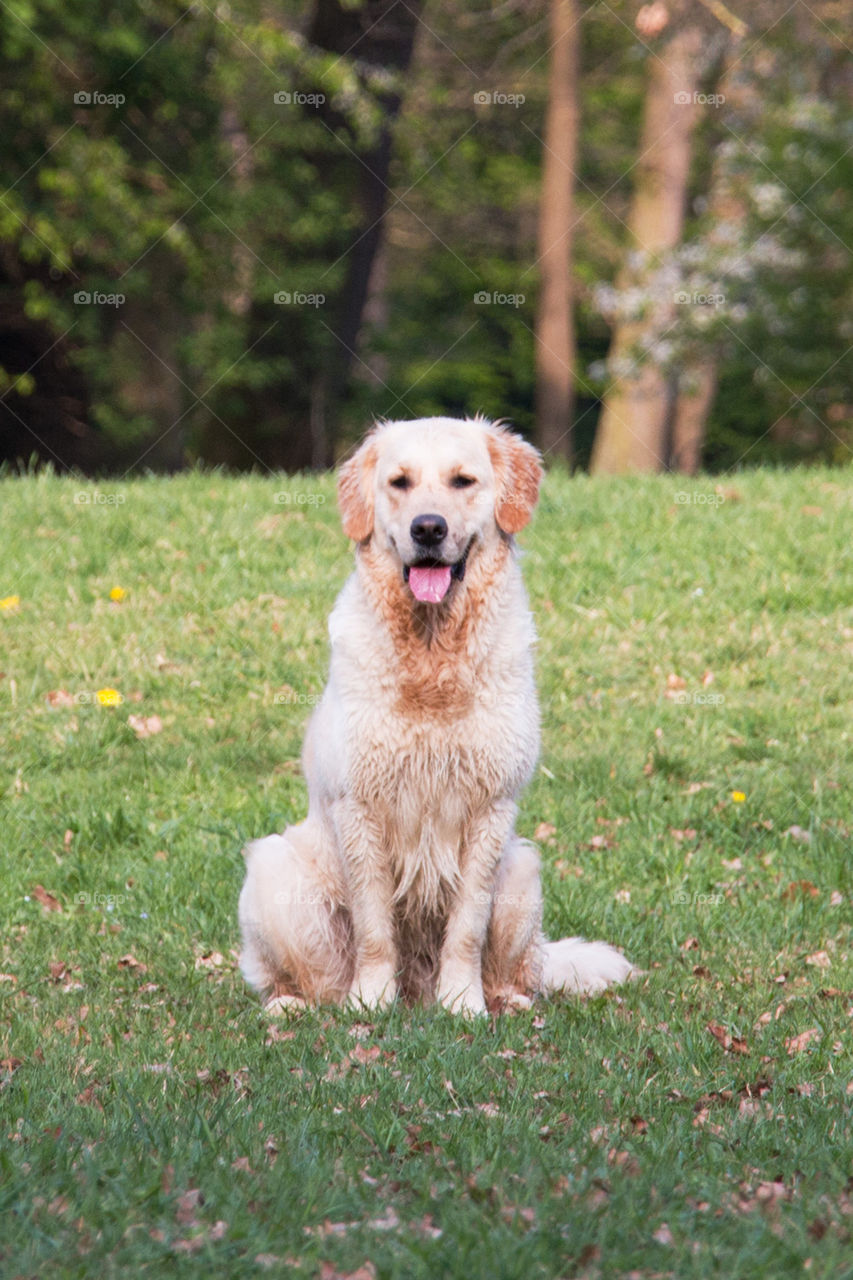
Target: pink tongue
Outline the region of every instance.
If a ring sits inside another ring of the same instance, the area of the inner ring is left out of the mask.
[[[431,567],[413,567],[409,570],[409,585],[416,599],[423,602],[440,602],[448,591],[451,579],[451,566]]]

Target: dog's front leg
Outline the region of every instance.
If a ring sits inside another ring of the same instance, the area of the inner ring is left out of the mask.
[[[345,866],[355,955],[353,977],[349,995],[350,1002],[371,1007],[380,1007],[391,1003],[397,995],[397,963],[393,923],[393,879],[384,852],[381,826],[372,819],[367,808],[353,799],[342,802],[336,814],[336,824]]]
[[[502,853],[514,825],[516,806],[512,801],[504,800],[495,803],[469,823],[461,853],[461,878],[448,918],[440,959],[436,998],[451,1011],[472,1014],[484,1013],[486,1009],[482,983],[482,959],[492,908],[495,877]]]

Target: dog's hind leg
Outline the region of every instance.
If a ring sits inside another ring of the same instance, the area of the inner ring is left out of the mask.
[[[283,1011],[307,1003],[342,1003],[352,982],[354,959],[351,924],[344,903],[343,887],[325,842],[321,825],[309,819],[279,835],[272,835],[251,843],[246,850],[247,873],[239,901],[239,918],[242,936],[241,970],[248,983],[266,997],[270,1011]]]
[[[527,1008],[540,987],[540,972],[542,960],[542,900],[539,856],[535,846],[513,834],[507,845],[499,865],[493,896],[492,910],[483,961],[483,983],[488,1008]]]
[[[492,913],[484,959],[484,989],[489,1007],[528,1007],[536,993],[594,994],[637,975],[638,971],[617,949],[604,942],[592,942],[575,937],[549,942],[542,935],[542,901],[539,857],[534,845],[513,836],[501,861],[495,888]]]

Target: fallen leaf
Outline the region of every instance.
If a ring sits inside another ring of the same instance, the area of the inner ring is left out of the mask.
[[[196,1222],[196,1212],[204,1203],[203,1193],[198,1188],[192,1188],[183,1193],[178,1200],[176,1211],[176,1220],[182,1225],[190,1225]]]
[[[653,1233],[653,1239],[660,1244],[665,1245],[670,1245],[674,1243],[674,1238],[668,1224],[664,1223]]]
[[[376,1270],[372,1262],[366,1260],[355,1272],[339,1271],[336,1265],[328,1261],[323,1261],[320,1267],[319,1280],[376,1280]]]
[[[400,1225],[400,1221],[396,1212],[392,1206],[388,1206],[380,1217],[369,1220],[366,1225],[370,1229],[383,1231],[396,1229]]]
[[[831,967],[831,959],[826,951],[822,950],[814,953],[805,958],[804,964],[823,969]]]
[[[785,1046],[789,1055],[793,1055],[806,1050],[811,1043],[821,1038],[821,1031],[817,1028],[812,1028],[803,1032],[796,1036],[785,1039]]]
[[[618,847],[618,842],[615,841],[604,835],[597,834],[592,836],[588,847],[594,850],[599,849],[612,849]]]
[[[811,842],[812,837],[811,832],[797,825],[793,825],[783,832],[783,836],[789,836],[793,839],[800,842],[807,843]]]
[[[160,733],[164,727],[161,719],[157,714],[147,717],[132,715],[128,716],[128,724],[135,734],[138,739],[144,739]]]
[[[131,954],[127,953],[117,961],[119,967],[137,971],[141,974],[147,973],[147,966],[143,963],[139,961]]]
[[[712,1022],[707,1025],[707,1029],[718,1042],[725,1051],[740,1054],[747,1055],[750,1051],[744,1039],[732,1036],[725,1028]]]
[[[366,1046],[358,1043],[349,1051],[347,1056],[351,1062],[363,1065],[376,1061],[381,1056],[381,1049],[379,1045]]]
[[[802,896],[808,896],[814,898],[819,897],[819,890],[813,883],[807,880],[802,879],[790,882],[782,894],[783,901],[793,901]]]
[[[73,695],[63,689],[50,691],[46,695],[46,700],[51,707],[58,708],[70,708],[77,705],[76,700]]]
[[[46,890],[41,884],[37,884],[32,891],[32,897],[45,909],[49,911],[62,912],[62,907],[58,899]]]
[[[553,838],[557,833],[557,828],[552,824],[543,821],[539,823],[534,833],[533,840],[549,843],[553,843]]]

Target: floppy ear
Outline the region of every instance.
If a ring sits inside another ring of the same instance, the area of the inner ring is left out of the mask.
[[[513,534],[524,528],[529,521],[536,504],[543,471],[538,451],[516,434],[494,425],[487,432],[487,444],[496,480],[495,518],[500,529],[507,534]]]
[[[365,540],[372,534],[374,517],[373,477],[377,459],[376,441],[370,435],[353,456],[340,468],[338,480],[338,502],[345,534],[359,543]]]

